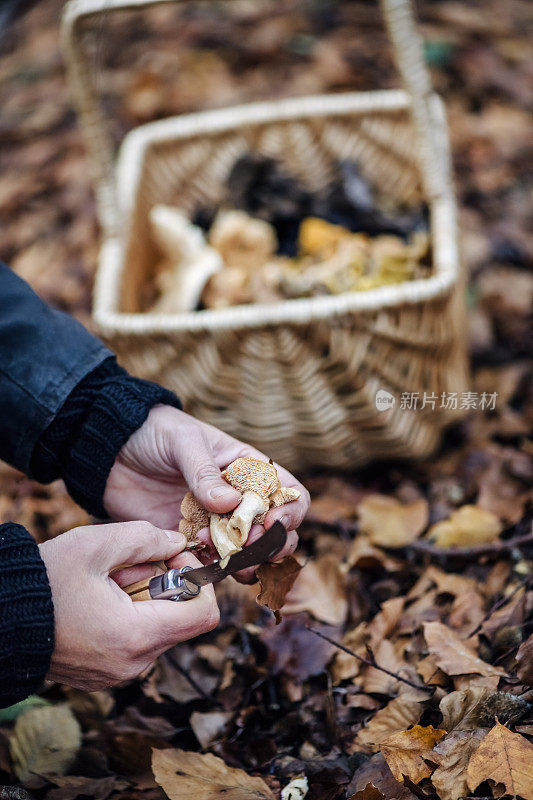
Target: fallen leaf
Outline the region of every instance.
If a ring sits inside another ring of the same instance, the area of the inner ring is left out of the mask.
[[[121,792],[129,787],[128,781],[121,780],[115,775],[100,778],[91,778],[79,776],[59,776],[55,775],[50,779],[57,788],[50,790],[46,795],[47,800],[75,800],[81,796],[89,797],[93,800],[105,800],[112,792]]]
[[[321,638],[305,627],[309,620],[305,615],[285,617],[280,625],[274,625],[273,621],[263,627],[260,636],[262,642],[268,648],[270,670],[275,674],[283,674],[299,681],[303,681],[314,675],[322,673],[336,651],[335,646]],[[338,629],[318,626],[320,630],[334,639],[338,634]]]
[[[503,669],[489,664],[478,657],[474,650],[463,641],[459,637],[451,628],[439,622],[426,622],[422,625],[429,653],[433,655],[438,666],[447,674],[452,676],[472,673],[487,676],[497,675],[501,676],[505,674]]]
[[[390,639],[385,639],[380,642],[373,652],[376,663],[394,673],[413,681],[417,680],[416,672],[397,652],[403,648],[397,647]],[[395,677],[368,665],[365,669],[363,687],[365,692],[392,695],[408,691],[412,693],[414,689],[399,681]]]
[[[380,749],[384,756],[394,777],[401,782],[405,776],[415,783],[419,783],[422,779],[431,775],[432,770],[424,760],[424,756],[429,757],[436,743],[446,735],[446,731],[441,729],[435,729],[432,725],[425,727],[416,724],[413,728],[392,734],[380,743]]]
[[[372,717],[367,726],[358,732],[356,736],[357,742],[372,749],[377,751],[381,742],[392,734],[403,731],[419,721],[423,709],[420,702],[411,700],[407,697],[401,696],[393,699]]]
[[[338,559],[332,555],[325,555],[306,564],[298,575],[293,587],[287,596],[285,604],[282,609],[284,615],[290,615],[305,611],[309,612],[317,619],[332,625],[341,625],[346,618],[348,606],[344,576],[341,571]]]
[[[533,633],[527,640],[522,643],[516,655],[517,667],[517,675],[523,682],[533,687]]]
[[[400,597],[395,597],[382,603],[380,610],[368,625],[367,632],[371,649],[373,650],[378,646],[379,642],[388,637],[397,625],[404,607],[404,598]]]
[[[493,612],[488,619],[483,622],[482,630],[489,640],[494,641],[494,637],[505,628],[509,628],[515,626],[520,626],[524,621],[524,616],[526,612],[526,594],[524,590],[520,590],[510,602]]]
[[[10,749],[15,773],[20,781],[24,782],[34,773],[41,775],[65,773],[73,762],[79,749],[81,741],[81,729],[69,706],[65,704],[32,707],[17,719],[10,741]]]
[[[446,686],[448,682],[448,678],[437,665],[433,655],[429,655],[424,658],[419,660],[416,666],[416,670],[421,676],[426,684],[434,684],[442,686]]]
[[[361,666],[361,662],[351,655],[337,649],[330,669],[333,681],[337,684],[344,680],[352,678],[359,674]],[[366,647],[364,646],[367,638],[366,633],[367,625],[363,621],[354,629],[346,633],[342,640],[343,645],[362,657],[366,657]]]
[[[525,738],[518,733],[514,733],[504,726],[497,722],[495,726],[491,729],[471,758],[468,766],[467,781],[469,789],[474,791],[481,782],[491,780],[504,785],[507,793],[513,796],[519,795],[527,799],[533,797],[533,745]]]
[[[467,547],[479,545],[495,541],[501,532],[503,527],[499,519],[491,512],[474,505],[465,505],[452,513],[449,519],[435,523],[428,531],[427,536],[434,544],[440,547]]]
[[[380,791],[383,796],[388,800],[414,800],[415,796],[403,783],[397,781],[392,774],[386,761],[381,753],[376,753],[356,770],[350,783],[347,788],[347,793],[351,800],[350,792],[364,791],[366,787],[370,784]]]
[[[399,561],[389,556],[382,550],[372,544],[367,536],[360,534],[353,539],[347,558],[347,563],[350,568],[355,567],[363,570],[377,567],[381,567],[388,572],[393,572],[401,570],[401,565]]]
[[[437,791],[441,800],[457,800],[468,792],[467,779],[467,769],[470,758],[478,747],[480,742],[487,734],[487,730],[479,729],[474,731],[463,730],[454,732],[448,736],[435,747],[432,756],[432,760],[437,761],[439,765],[432,775],[431,780]]]
[[[448,694],[440,701],[439,708],[443,716],[442,725],[448,732],[473,730],[479,727],[480,711],[484,702],[492,693],[489,688],[474,686],[461,691],[455,691]]]
[[[428,504],[423,498],[408,504],[403,504],[391,496],[375,494],[366,497],[357,507],[360,530],[368,536],[371,544],[386,547],[402,547],[414,541],[423,531],[428,523]]]
[[[281,616],[279,612],[285,602],[286,596],[292,587],[302,568],[293,556],[287,556],[280,562],[271,562],[262,564],[255,572],[260,583],[260,592],[257,598],[257,603],[268,608],[274,612],[277,623],[281,622]]]
[[[261,778],[248,775],[242,770],[228,767],[223,760],[211,754],[203,754],[175,749],[153,750],[152,767],[155,779],[171,800],[183,800],[183,798],[194,798],[194,800],[218,800],[223,794],[224,800],[274,800],[274,796],[268,787]]]
[[[217,711],[207,712],[203,713],[194,711],[191,715],[190,720],[191,727],[202,748],[205,749],[214,741],[220,738],[227,724],[232,717],[231,712]]]
[[[363,789],[350,796],[347,800],[385,800],[383,793],[372,784],[368,783]]]

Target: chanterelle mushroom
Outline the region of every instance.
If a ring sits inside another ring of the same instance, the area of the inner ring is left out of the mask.
[[[222,559],[241,549],[247,540],[253,522],[262,523],[269,508],[276,507],[297,499],[301,496],[298,490],[287,487],[282,487],[274,465],[251,457],[244,457],[232,462],[222,473],[224,479],[242,494],[242,500],[231,515],[221,515],[206,511],[196,500],[190,492],[184,498],[181,508],[183,518],[180,522],[179,530],[185,534],[189,540],[193,539],[197,532],[208,524],[213,542]]]

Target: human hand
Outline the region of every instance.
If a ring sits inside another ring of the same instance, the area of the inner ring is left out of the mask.
[[[48,678],[91,692],[136,677],[163,652],[176,644],[208,631],[218,625],[219,613],[212,586],[204,586],[197,597],[186,602],[173,602],[161,600],[134,602],[119,587],[151,574],[152,568],[146,562],[166,559],[172,567],[200,566],[200,562],[190,553],[181,553],[185,545],[185,537],[174,531],[160,530],[145,521],[90,526],[74,529],[39,546],[51,586],[55,621],[55,644]],[[122,564],[145,565],[122,570],[110,578],[110,573]]]
[[[190,489],[205,508],[218,513],[228,512],[238,505],[242,496],[222,478],[220,470],[239,457],[251,456],[267,461],[265,455],[214,427],[169,406],[159,405],[152,409],[143,426],[132,435],[119,454],[108,478],[103,502],[107,513],[115,520],[147,519],[154,524],[169,529],[176,529],[181,518],[180,507],[184,495]],[[309,506],[309,493],[288,471],[276,465],[282,486],[298,488],[301,496],[298,500],[268,511],[264,526],[267,530],[276,520],[281,520],[289,533],[286,547],[277,557],[277,561],[296,549],[298,539],[295,531],[301,523]],[[205,561],[216,556],[207,528],[200,537],[207,549],[200,557]],[[263,533],[263,526],[253,526],[248,539],[249,545]],[[254,569],[239,573],[239,580],[252,580]]]

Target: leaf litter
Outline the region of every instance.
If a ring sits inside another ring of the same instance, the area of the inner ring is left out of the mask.
[[[324,470],[301,476],[314,498],[295,561],[264,569],[261,586],[247,587],[226,581],[217,590],[223,619],[217,631],[165,654],[147,674],[126,686],[92,695],[55,685],[42,691],[48,705],[29,704],[0,719],[0,783],[9,787],[21,780],[35,799],[159,800],[163,797],[277,797],[293,780],[308,779],[307,800],[381,800],[533,797],[533,647],[532,534],[531,515],[533,392],[531,353],[531,214],[525,168],[531,103],[525,1],[491,0],[488,10],[443,0],[418,4],[434,85],[446,100],[455,163],[463,251],[469,276],[469,332],[473,391],[499,393],[495,409],[475,412],[447,435],[438,456],[424,463],[382,465],[348,476]],[[397,85],[377,8],[358,2],[306,3],[277,0],[273,3],[239,4],[230,14],[217,5],[191,11],[162,7],[144,15],[140,37],[138,11],[97,30],[106,107],[116,114],[116,131],[165,115],[263,97]],[[82,142],[71,110],[58,48],[59,0],[44,0],[14,27],[0,49],[1,148],[0,253],[46,299],[90,325],[90,290],[97,257],[98,233]],[[2,520],[19,520],[41,541],[89,521],[58,483],[42,488],[4,465],[0,470]],[[234,207],[253,202],[256,215],[288,230],[301,198],[269,188],[261,196],[253,174],[233,175]],[[147,37],[159,54],[152,68],[144,58]],[[120,39],[127,58],[112,45]],[[277,626],[270,609],[284,617]]]

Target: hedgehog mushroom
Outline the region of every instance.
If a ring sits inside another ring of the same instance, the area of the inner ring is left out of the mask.
[[[209,515],[206,509],[200,505],[190,490],[184,497],[181,504],[181,508],[182,518],[179,523],[179,532],[185,535],[187,539],[187,546],[189,547],[197,545],[196,536],[201,529],[209,526]]]
[[[296,500],[300,497],[300,492],[295,489],[281,486],[276,470],[273,464],[250,457],[243,457],[232,462],[222,473],[225,480],[242,494],[242,500],[231,514],[221,515],[208,511],[201,506],[191,492],[186,493],[181,505],[182,518],[178,530],[186,535],[190,546],[194,546],[196,534],[203,528],[209,525],[212,541],[222,560],[243,548],[253,523],[263,523],[269,509]]]
[[[222,558],[242,548],[247,539],[253,522],[262,523],[269,509],[297,499],[301,496],[297,490],[281,486],[274,464],[261,461],[252,457],[242,457],[231,463],[222,473],[225,480],[243,495],[242,500],[228,519],[212,513],[210,521],[210,532],[216,548]]]

